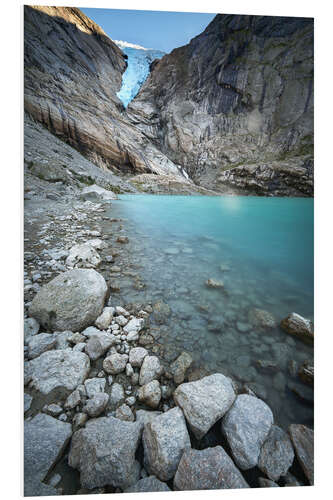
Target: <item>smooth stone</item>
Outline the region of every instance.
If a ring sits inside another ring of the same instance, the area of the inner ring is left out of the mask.
[[[24,496],[40,496],[57,494],[58,491],[47,485],[42,483],[57,461],[61,456],[67,445],[72,434],[72,429],[71,424],[61,422],[57,419],[45,414],[38,414],[32,419],[24,422]]]
[[[91,489],[108,485],[115,487],[126,488],[137,482],[140,472],[140,465],[136,475],[137,463],[135,460],[135,455],[140,439],[142,431],[142,425],[135,422],[125,422],[119,419],[110,416],[108,417],[100,417],[87,422],[85,428],[79,430],[75,432],[72,439],[68,462],[71,467],[79,470],[81,487]]]
[[[157,476],[162,481],[168,481],[173,477],[177,469],[184,450],[191,447],[190,439],[182,411],[178,408],[174,408],[156,417],[149,422],[145,424],[143,434],[144,460],[145,468],[149,474]]]
[[[186,419],[190,427],[197,439],[201,439],[216,422],[225,415],[235,400],[236,396],[231,380],[220,373],[215,374],[205,377],[200,380],[183,384],[177,387],[173,396],[176,403],[183,411]]]
[[[70,330],[74,332],[79,331],[94,323],[101,312],[103,307],[107,291],[107,286],[103,276],[92,269],[76,269],[62,273],[41,288],[32,301],[29,310],[29,315],[34,318],[45,328],[50,331],[59,331]]]
[[[305,474],[311,485],[315,484],[314,483],[314,431],[305,426],[300,424],[291,424],[288,429],[292,442],[294,446],[297,458]]]
[[[159,378],[163,372],[163,368],[160,363],[159,358],[155,356],[149,356],[149,355],[144,358],[140,371],[139,380],[139,385],[144,385],[150,382],[155,379]]]
[[[270,431],[273,421],[273,415],[271,410],[264,402],[257,398],[246,394],[240,394],[236,399],[231,409],[227,412],[222,421],[221,428],[226,437],[232,452],[236,465],[244,470],[254,467],[258,464],[260,450]]]
[[[174,486],[175,490],[201,490],[224,489],[249,488],[249,486],[235,465],[232,460],[221,446],[199,450],[193,449],[185,450],[180,461],[174,480]]]
[[[78,385],[83,383],[90,371],[90,362],[89,358],[86,354],[79,352],[74,352],[70,350],[56,350],[54,351],[47,351],[29,362],[30,367],[31,385],[33,388],[45,395],[49,394],[52,390],[57,389],[68,394],[74,390]]]
[[[280,427],[273,425],[268,436],[263,444],[261,448],[258,464],[259,469],[266,474],[267,477],[273,481],[278,481],[280,477],[286,475],[294,460],[294,450],[290,439],[287,433],[283,431]]]

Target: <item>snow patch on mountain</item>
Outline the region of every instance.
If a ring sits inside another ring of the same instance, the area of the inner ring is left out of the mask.
[[[149,49],[127,42],[114,40],[114,43],[128,56],[127,63],[128,65],[123,75],[122,84],[121,88],[117,94],[118,97],[122,102],[126,108],[131,101],[136,96],[149,74],[150,70],[150,64],[156,59],[160,59],[166,54],[159,50]]]

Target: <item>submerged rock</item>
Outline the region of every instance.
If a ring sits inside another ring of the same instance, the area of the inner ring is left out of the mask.
[[[314,327],[312,321],[309,320],[296,313],[291,313],[285,318],[281,321],[280,325],[283,330],[289,334],[294,336],[300,339],[309,344],[313,344],[314,338]]]
[[[155,321],[159,324],[163,324],[168,322],[170,316],[171,310],[168,304],[167,304],[162,301],[159,301],[153,305],[153,316]]]
[[[101,417],[88,421],[84,429],[81,429],[74,433],[72,440],[68,461],[70,466],[80,471],[80,481],[82,487],[90,489],[107,485],[124,488],[136,483],[139,478],[135,458],[135,454],[141,435],[142,427],[139,423],[125,422],[111,416],[109,417]]]
[[[197,439],[201,439],[216,422],[225,415],[235,400],[236,396],[231,380],[220,373],[216,373],[200,380],[183,384],[177,387],[174,393],[174,399],[177,405],[183,410],[185,417]]]
[[[156,475],[161,481],[167,481],[171,479],[176,472],[180,460],[184,450],[191,447],[190,439],[182,411],[178,408],[174,408],[156,417],[149,422],[145,424],[143,435],[144,461],[146,470],[151,474]]]
[[[303,364],[300,368],[298,374],[301,380],[307,384],[313,386],[314,382],[314,366],[313,362],[306,361]]]
[[[38,414],[31,420],[24,422],[24,496],[35,496],[54,495],[58,493],[53,487],[47,485],[42,482],[61,456],[72,434],[71,424],[62,422],[46,414]]]
[[[103,276],[91,269],[75,269],[61,274],[45,285],[41,289],[34,298],[29,309],[29,314],[39,322],[45,328],[52,331],[60,331],[69,330],[74,332],[83,330],[86,327],[94,323],[96,319],[102,311],[107,290],[107,287]]]
[[[227,439],[233,455],[235,462],[242,470],[246,470],[256,466],[258,463],[260,450],[270,431],[273,421],[273,415],[269,407],[264,402],[257,398],[246,394],[241,394],[236,399],[232,407],[224,417],[222,421],[221,428]]]
[[[209,278],[205,283],[205,285],[209,288],[220,289],[224,289],[224,283],[221,281],[216,280],[212,278]]]
[[[193,449],[185,450],[180,461],[174,480],[174,486],[176,490],[202,490],[248,488],[249,486],[235,465],[232,460],[221,446],[215,446],[217,447],[198,450]]]
[[[186,352],[182,352],[178,358],[170,365],[170,370],[173,375],[174,381],[176,385],[180,384],[184,382],[185,376],[187,369],[189,369],[193,362],[193,360],[191,356]]]
[[[267,330],[275,328],[277,325],[276,321],[273,315],[269,312],[261,309],[255,308],[249,311],[249,320],[251,324],[262,329]]]

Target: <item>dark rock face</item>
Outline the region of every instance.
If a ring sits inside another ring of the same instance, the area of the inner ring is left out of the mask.
[[[204,32],[192,40],[188,45],[174,50],[158,62],[138,95],[128,108],[128,113],[133,122],[173,161],[184,167],[192,179],[206,187],[218,189],[269,195],[292,195],[311,196],[313,192],[313,19],[259,16],[217,15]]]
[[[305,474],[311,485],[315,484],[314,483],[314,431],[305,426],[298,424],[293,424],[289,426],[289,433],[296,452],[296,455]]]
[[[122,76],[126,66],[124,55],[102,29],[76,8],[61,7],[25,6],[24,13],[24,83],[25,111],[35,119],[43,124],[54,134],[60,137],[91,159],[102,161],[109,168],[119,168],[123,171],[166,173],[178,174],[178,168],[155,148],[138,129],[129,124],[122,104],[116,95],[121,86]]]

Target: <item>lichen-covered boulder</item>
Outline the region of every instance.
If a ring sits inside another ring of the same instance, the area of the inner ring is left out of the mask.
[[[34,318],[48,331],[59,331],[70,330],[74,332],[82,330],[88,326],[93,324],[102,311],[107,291],[107,286],[103,276],[92,269],[73,269],[73,270],[62,273],[41,288],[34,298],[30,306],[29,311],[30,316]]]

